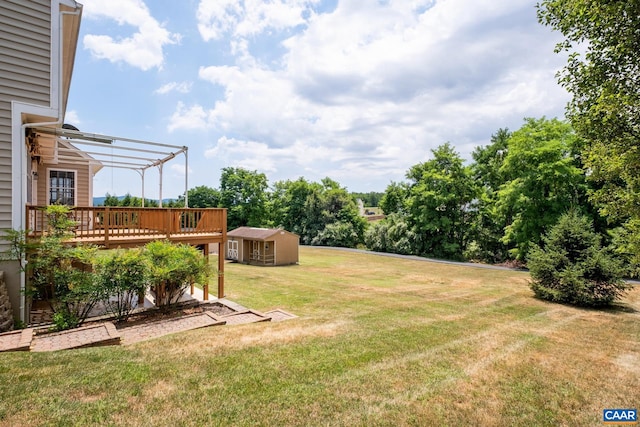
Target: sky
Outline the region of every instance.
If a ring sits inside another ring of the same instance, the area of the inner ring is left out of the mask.
[[[328,176],[352,192],[384,191],[391,182],[402,182],[409,167],[433,158],[431,150],[449,141],[468,163],[475,147],[487,145],[493,133],[502,128],[518,130],[526,117],[563,118],[569,94],[557,83],[556,74],[566,62],[566,57],[553,52],[560,36],[537,22],[534,0],[112,0],[80,0],[84,7],[65,122],[85,131],[188,147],[188,188],[204,185],[218,189],[222,167],[240,167],[266,174],[269,182],[302,178],[316,182]],[[131,194],[141,196],[141,179],[135,171],[104,168],[94,178],[94,196]],[[163,167],[162,196],[175,198],[185,191],[185,157],[180,155]],[[145,198],[157,198],[159,191],[159,173],[154,169],[145,176]]]

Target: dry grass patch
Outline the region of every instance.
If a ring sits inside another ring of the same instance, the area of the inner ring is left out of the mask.
[[[599,425],[603,407],[635,407],[640,400],[638,388],[640,287],[627,294],[621,309],[605,311],[584,310],[547,303],[532,298],[527,273],[455,266],[315,248],[302,248],[300,265],[273,269],[227,263],[225,274],[228,298],[260,312],[281,308],[300,317],[284,322],[209,328],[169,336],[120,348],[96,348],[49,354],[7,354],[0,361],[0,425],[232,425],[236,426],[277,425],[298,426],[321,425],[395,426],[414,425],[468,425],[499,426],[522,425]]]
[[[345,320],[336,320],[321,323],[301,320],[281,322],[241,325],[224,328],[205,329],[193,331],[188,333],[166,338],[171,344],[172,351],[179,357],[189,357],[196,355],[208,354],[209,356],[226,354],[231,351],[255,347],[290,344],[316,338],[330,338],[349,330],[349,322]]]

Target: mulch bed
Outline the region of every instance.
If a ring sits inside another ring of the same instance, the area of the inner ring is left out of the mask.
[[[174,305],[170,307],[160,308],[149,308],[135,312],[129,316],[127,320],[120,322],[114,322],[117,329],[125,328],[146,323],[150,323],[163,320],[168,320],[190,315],[202,313],[208,311],[218,316],[222,316],[235,313],[236,311],[225,305],[218,302],[200,302],[196,301]],[[35,335],[51,333],[50,332],[52,314],[50,310],[38,310],[38,321],[32,323],[35,327]],[[98,318],[90,318],[83,322],[83,326],[89,326],[101,323],[106,320],[114,320],[107,316],[101,316]]]

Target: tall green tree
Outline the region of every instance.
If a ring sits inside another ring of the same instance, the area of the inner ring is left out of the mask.
[[[365,244],[370,250],[380,252],[404,254],[408,255],[413,254],[416,240],[415,234],[410,228],[405,215],[401,213],[392,213],[383,220],[372,224],[365,232],[365,236],[364,240]]]
[[[410,180],[408,189],[407,210],[408,220],[412,230],[416,236],[416,254],[451,259],[461,259],[467,242],[473,213],[471,204],[477,195],[477,188],[473,182],[469,168],[463,165],[462,159],[448,142],[432,151],[434,159],[412,166],[406,176]]]
[[[302,243],[306,244],[354,247],[362,241],[367,220],[359,216],[358,208],[352,196],[335,181],[325,177],[320,183],[308,182],[303,177],[295,181],[281,181],[274,184],[271,199],[272,223],[300,235]]]
[[[270,211],[273,224],[299,235],[303,243],[308,244],[322,228],[326,220],[323,211],[321,199],[322,188],[321,184],[308,182],[303,177],[294,181],[288,180],[274,183],[271,195]]]
[[[258,227],[262,226],[266,218],[266,191],[268,187],[266,175],[255,171],[250,171],[243,168],[227,167],[222,169],[220,184],[220,206],[228,209],[228,219],[227,223],[229,229],[234,229],[241,226],[251,226]]]
[[[579,154],[576,148],[576,137],[570,124],[556,119],[549,120],[545,118],[537,119],[527,118],[523,126],[512,134],[508,143],[508,152],[500,169],[505,181],[498,191],[496,208],[507,225],[502,240],[511,247],[511,255],[518,259],[524,260],[532,243],[539,244],[545,230],[556,223],[559,217],[571,207],[579,207],[585,202],[586,186],[585,177],[579,161]]]
[[[389,215],[393,213],[400,213],[405,211],[405,204],[408,194],[408,188],[406,183],[391,182],[387,187],[380,201],[380,206],[385,214]]]
[[[528,265],[530,269],[532,278],[531,287],[537,297],[551,301],[588,306],[607,306],[622,295],[630,287],[622,280],[623,270],[619,262],[605,249],[600,246],[600,235],[594,231],[592,220],[572,210],[560,217],[558,223],[551,228],[543,238],[543,247],[534,245],[529,255]]]
[[[188,193],[188,202],[190,207],[195,208],[215,208],[219,206],[221,197],[219,190],[204,185],[202,186],[198,186],[189,190]]]
[[[563,34],[565,40],[557,45],[556,51],[570,53],[567,65],[559,75],[559,81],[573,96],[568,106],[568,116],[577,132],[584,141],[584,161],[589,173],[589,178],[595,182],[592,198],[609,220],[625,222],[626,236],[633,236],[640,233],[640,153],[639,145],[640,131],[640,1],[546,0],[538,4],[538,17],[540,22]],[[631,253],[640,254],[640,239],[628,239]]]
[[[105,198],[102,204],[104,206],[119,206],[120,201],[118,197],[117,196],[106,193]]]
[[[132,196],[129,192],[122,197],[118,197],[114,195],[107,193],[104,201],[102,206],[138,207],[142,206],[142,199],[138,197]],[[158,200],[145,199],[145,207],[158,207]]]
[[[363,203],[365,207],[378,207],[381,199],[384,193],[378,192],[370,192],[366,193],[358,192],[352,192],[351,195],[355,200],[360,199]]]
[[[505,176],[501,170],[508,152],[508,145],[511,134],[507,129],[499,129],[491,138],[491,143],[483,147],[477,147],[472,154],[474,162],[471,166],[472,176],[479,188],[479,195],[477,203],[477,213],[473,225],[473,239],[478,248],[479,255],[482,260],[495,263],[507,259],[507,248],[502,239],[507,222],[511,220],[510,215],[500,215],[496,207],[498,199],[498,191],[505,182]]]
[[[359,210],[355,201],[348,192],[346,188],[342,187],[335,181],[327,177],[322,180],[325,212],[327,213],[327,221],[324,227],[312,242],[315,245],[320,245],[350,247],[355,247],[359,243],[363,241],[365,228],[367,224],[365,219],[360,216]]]

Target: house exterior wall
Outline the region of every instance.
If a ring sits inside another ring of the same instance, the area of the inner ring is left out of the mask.
[[[0,4],[0,171],[0,230],[12,228],[12,125],[11,121],[12,109],[11,102],[15,101],[47,107],[51,105],[51,0],[32,0],[28,1],[4,0]]]
[[[49,204],[48,194],[49,188],[49,170],[76,171],[75,186],[76,184],[75,192],[75,206],[93,206],[90,188],[90,184],[94,176],[90,171],[90,166],[88,163],[83,165],[72,163],[59,162],[54,164],[50,163],[43,163],[38,166],[37,193],[36,204],[43,206]]]
[[[1,0],[0,5],[0,233],[4,230],[22,227],[15,223],[13,200],[15,186],[24,185],[20,182],[14,182],[14,155],[12,148],[14,137],[14,130],[12,105],[14,101],[47,109],[52,105],[51,74],[52,27],[51,22],[52,9],[51,0]],[[5,279],[15,317],[20,317],[22,300],[19,266],[17,262],[1,262],[0,268],[5,274]],[[8,249],[4,242],[0,242],[0,252]]]

